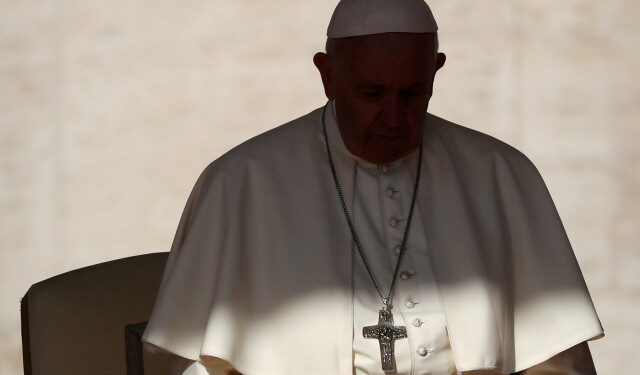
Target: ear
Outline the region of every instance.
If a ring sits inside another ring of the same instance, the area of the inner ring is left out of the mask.
[[[428,97],[431,98],[431,97],[433,93],[433,86],[435,78],[435,76],[437,72],[445,63],[446,59],[446,55],[443,53],[438,52],[436,56],[435,68],[431,82],[431,85],[430,85]]]
[[[335,91],[332,62],[328,54],[321,52],[319,52],[314,55],[313,60],[314,64],[317,68],[319,70],[324,88],[325,94],[329,100],[333,100],[335,97]]]
[[[436,57],[436,62],[435,71],[439,70],[445,63],[446,59],[446,55],[443,53],[439,52]]]

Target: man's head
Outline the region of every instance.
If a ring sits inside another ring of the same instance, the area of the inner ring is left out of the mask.
[[[445,64],[446,56],[438,51],[437,33],[386,32],[373,34],[327,39],[326,51],[315,54],[313,60],[320,73],[327,98],[335,101],[338,124],[343,141],[350,152],[368,161],[378,164],[391,162],[409,154],[419,146],[423,122],[432,93],[435,72]]]

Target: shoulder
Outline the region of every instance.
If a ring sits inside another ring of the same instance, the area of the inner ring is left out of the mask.
[[[317,130],[319,111],[323,111],[321,107],[254,136],[240,143],[209,163],[202,173],[208,175],[217,175],[236,176],[240,173],[244,173],[248,168],[255,172],[260,169],[273,171],[273,167],[280,167],[298,158],[303,157],[308,154],[308,149],[313,137],[314,130]]]
[[[505,162],[512,165],[518,169],[537,170],[532,161],[520,150],[504,141],[485,133],[460,124],[455,123],[430,113],[427,113],[426,124],[432,129],[451,157],[460,162],[465,163],[489,163],[493,164],[498,163]]]

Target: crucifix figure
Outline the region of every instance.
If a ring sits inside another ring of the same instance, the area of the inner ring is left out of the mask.
[[[383,372],[396,372],[396,367],[394,353],[394,341],[397,339],[406,338],[407,336],[406,328],[403,326],[393,326],[393,316],[391,312],[391,307],[385,304],[382,309],[379,310],[379,321],[377,325],[363,327],[363,336],[366,338],[373,338],[378,339],[380,347],[380,352]]]

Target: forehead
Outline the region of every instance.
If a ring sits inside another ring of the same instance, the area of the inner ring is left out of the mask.
[[[412,82],[417,79],[427,77],[433,68],[434,58],[434,51],[432,35],[428,34],[396,33],[386,33],[353,38],[345,38],[342,42],[340,60],[339,64],[344,66],[345,79],[362,84],[373,83],[391,80]]]

